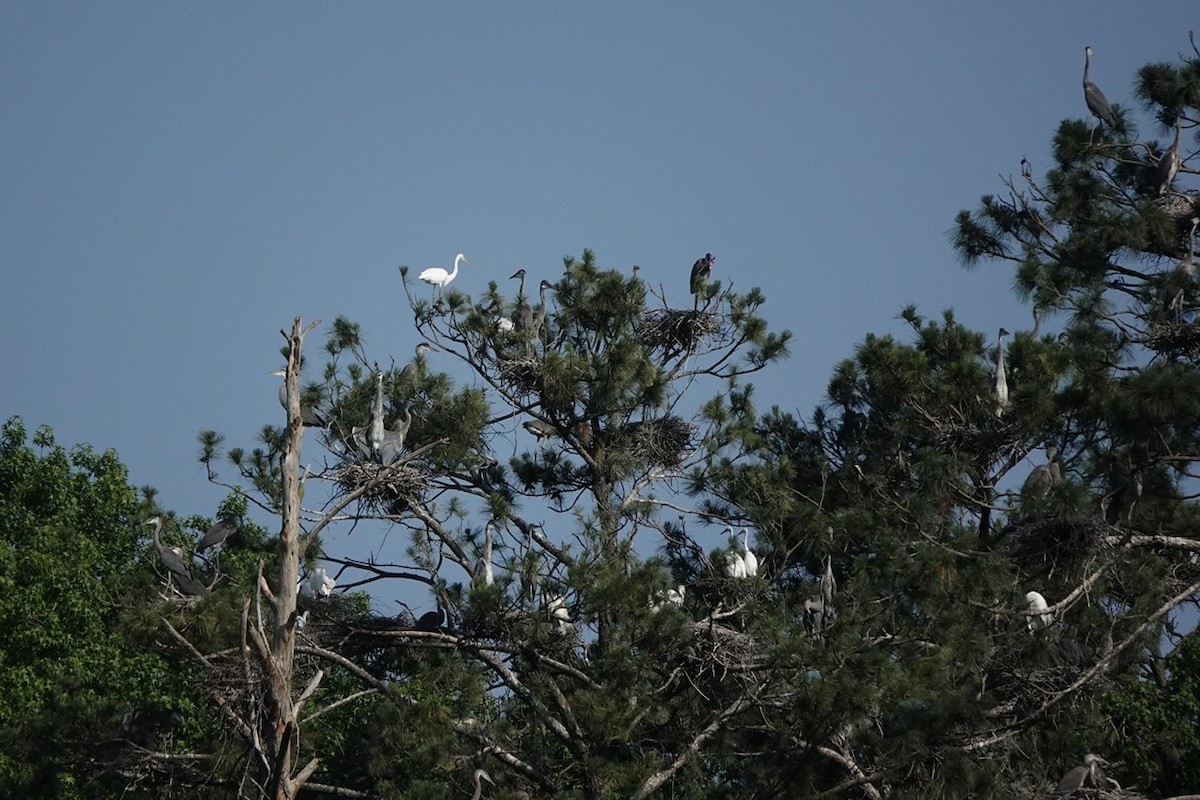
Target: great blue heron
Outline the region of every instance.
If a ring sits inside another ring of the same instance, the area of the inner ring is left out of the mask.
[[[998,333],[993,381],[993,388],[995,396],[996,408],[995,413],[997,417],[1001,417],[1009,405],[1009,390],[1007,381],[1003,340],[1009,333],[1005,328],[1001,327]]]
[[[301,402],[300,411],[301,421],[304,426],[326,428],[329,423],[316,409]],[[278,392],[278,399],[281,406],[286,410],[287,404],[286,381],[280,384]],[[280,369],[267,373],[273,376],[286,378],[286,370]]]
[[[1196,245],[1196,235],[1197,227],[1200,226],[1200,217],[1194,217],[1189,221],[1192,223],[1188,236],[1188,241],[1185,254],[1177,266],[1183,273],[1189,277],[1193,275],[1195,270],[1194,261],[1194,253]]]
[[[1175,134],[1173,143],[1161,156],[1156,169],[1157,191],[1159,195],[1166,194],[1170,189],[1172,183],[1180,167],[1181,119],[1177,119],[1175,125]]]
[[[1025,599],[1027,603],[1027,610],[1037,616],[1028,616],[1027,629],[1031,631],[1049,626],[1054,620],[1053,614],[1048,612],[1049,605],[1043,595],[1036,591],[1030,591],[1025,594]]]
[[[828,608],[832,607],[833,599],[833,595],[837,588],[836,581],[832,567],[832,555],[826,556],[826,563],[825,570],[820,581],[820,587],[821,597],[824,607]]]
[[[449,272],[441,267],[434,267],[428,268],[422,271],[419,276],[419,280],[436,286],[440,289],[443,288],[453,281],[458,274],[460,263],[470,263],[463,253],[458,253],[455,259],[453,272]]]
[[[543,439],[552,437],[557,435],[557,429],[552,425],[539,419],[533,419],[523,423],[523,427],[535,437],[539,445]]]
[[[822,634],[827,629],[829,620],[826,611],[832,607],[823,600],[822,595],[812,595],[804,602],[805,623],[811,633]]]
[[[531,311],[526,332],[528,336],[526,347],[527,355],[532,355],[532,341],[540,338],[541,328],[546,315],[546,304],[545,293],[546,289],[553,289],[553,284],[543,279],[539,285],[540,305]]]
[[[376,392],[370,415],[366,433],[370,456],[382,462],[381,451],[384,441],[384,373],[376,366]]]
[[[423,614],[416,620],[415,627],[418,630],[432,631],[439,630],[444,626],[446,619],[446,614],[439,602],[436,606],[436,610],[427,612]]]
[[[492,532],[494,525],[494,521],[489,521],[485,527],[485,535],[482,553],[473,570],[473,578],[488,587],[494,585],[494,578],[493,567],[491,562],[493,549]]]
[[[192,577],[190,568],[182,556],[182,551],[178,548],[169,548],[163,545],[160,537],[164,522],[160,516],[154,516],[142,524],[154,526],[153,537],[153,543],[160,560],[168,570],[169,578],[173,580],[182,593],[193,596],[200,596],[206,593],[204,585]]]
[[[1027,477],[1022,486],[1022,494],[1034,497],[1044,496],[1051,487],[1061,481],[1061,468],[1057,460],[1058,452],[1057,447],[1046,447],[1047,463],[1035,467]]]
[[[207,549],[223,544],[226,539],[238,530],[238,523],[231,519],[222,519],[213,525],[200,540],[195,549],[196,553],[202,553]]]
[[[480,800],[482,792],[482,781],[486,781],[490,784],[494,785],[494,781],[484,769],[477,769],[474,773],[473,777],[475,788],[474,793],[471,800]]]
[[[158,709],[138,709],[127,713],[122,717],[121,728],[122,738],[137,746],[150,750],[156,750],[158,746],[157,738],[159,733],[170,730],[183,723],[184,719],[177,711]]]
[[[421,368],[420,358],[423,353],[431,349],[430,345],[424,342],[416,344],[414,351],[414,359],[401,370],[398,380],[402,385],[410,388],[414,387],[420,374]]]
[[[744,551],[742,557],[745,573],[745,577],[756,577],[758,569],[758,560],[753,551],[749,548],[748,541],[749,529],[744,526],[742,530]]]
[[[385,428],[383,432],[383,440],[379,450],[380,463],[386,466],[395,463],[403,449],[406,437],[412,422],[412,415],[410,409],[406,406],[403,410],[403,416],[398,415],[391,425]]]
[[[1083,76],[1083,85],[1085,96],[1085,101],[1089,110],[1094,117],[1102,121],[1110,127],[1116,127],[1117,121],[1111,106],[1102,91],[1089,78],[1090,60],[1093,54],[1092,48],[1088,45],[1085,49],[1085,66]]]
[[[1106,788],[1105,774],[1100,766],[1108,763],[1097,755],[1089,753],[1084,756],[1084,764],[1073,768],[1066,773],[1060,781],[1055,790],[1055,795],[1066,796],[1084,788],[1097,789]]]
[[[712,269],[716,258],[710,253],[706,253],[704,257],[696,261],[691,269],[689,282],[690,292],[696,296],[696,303],[698,304],[699,296],[711,274]]]
[[[336,579],[328,574],[324,567],[319,567],[311,571],[305,584],[305,593],[311,598],[315,599],[329,597],[336,585]]]

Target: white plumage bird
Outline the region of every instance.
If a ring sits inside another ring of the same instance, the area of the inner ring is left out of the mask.
[[[1025,599],[1028,605],[1028,611],[1038,616],[1029,616],[1027,624],[1028,630],[1032,631],[1036,629],[1048,627],[1054,620],[1053,614],[1048,612],[1049,605],[1043,595],[1036,591],[1030,591],[1025,594]]]
[[[749,547],[748,542],[749,528],[742,528],[744,551],[742,557],[744,568],[744,577],[756,577],[758,570],[758,560],[756,556]]]
[[[446,268],[438,267],[433,267],[425,269],[420,273],[419,278],[422,281],[438,287],[443,288],[455,279],[459,270],[460,263],[470,263],[463,253],[459,253],[455,259],[453,272],[447,272]]]

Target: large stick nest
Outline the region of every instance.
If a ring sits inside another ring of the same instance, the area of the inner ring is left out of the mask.
[[[673,415],[667,415],[662,417],[631,423],[621,431],[621,444],[649,462],[666,466],[675,466],[681,461],[685,453],[694,447],[695,428],[683,419]]]
[[[508,385],[518,394],[526,394],[540,391],[543,383],[543,364],[541,358],[531,357],[520,357],[501,361],[499,365],[499,376],[502,382]]]
[[[1194,362],[1200,361],[1200,325],[1183,321],[1175,323],[1154,323],[1145,339],[1145,345],[1150,349],[1163,354],[1186,358]]]
[[[373,511],[387,511],[399,503],[405,505],[422,497],[428,486],[428,476],[423,470],[408,464],[385,466],[369,461],[362,461],[344,465],[337,470],[333,477],[337,486],[346,493],[358,490],[365,485],[377,481],[361,495],[360,500]]]
[[[710,312],[697,310],[693,311],[673,309],[659,309],[645,313],[637,325],[638,336],[646,346],[653,350],[660,349],[669,352],[690,352],[698,348],[704,338],[716,334],[720,328],[718,317]]]

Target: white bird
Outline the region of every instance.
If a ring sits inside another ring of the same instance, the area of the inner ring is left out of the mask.
[[[475,786],[475,790],[471,800],[480,800],[482,792],[482,786],[481,781],[486,781],[490,784],[494,785],[494,781],[484,769],[477,769],[473,776]]]
[[[686,586],[680,585],[676,588],[669,588],[665,592],[661,591],[656,592],[653,600],[650,605],[651,612],[657,613],[662,610],[668,605],[678,608],[682,608],[686,594]]]
[[[758,569],[758,561],[756,556],[750,549],[748,545],[748,528],[743,527],[742,531],[744,539],[744,553],[742,557],[744,567],[745,577],[756,577]]]
[[[376,380],[377,386],[375,398],[370,415],[367,430],[367,441],[371,456],[378,461],[382,461],[381,451],[384,441],[384,372],[376,370]]]
[[[481,580],[484,586],[492,586],[494,582],[494,576],[492,564],[492,531],[494,523],[490,520],[485,527],[485,537],[482,555],[476,564],[472,576],[477,580]]]
[[[419,278],[422,281],[443,288],[453,281],[458,274],[460,263],[470,263],[463,253],[459,253],[455,259],[453,272],[449,272],[441,267],[434,267],[428,268],[420,273]]]
[[[301,614],[297,616],[296,621],[296,629],[301,630],[307,625],[309,613],[307,610]]]
[[[725,573],[728,577],[740,579],[746,577],[746,566],[742,557],[736,551],[732,551],[727,554],[725,564]]]
[[[554,622],[556,630],[561,634],[565,634],[570,628],[570,621],[569,612],[566,606],[565,596],[560,595],[555,595],[549,601],[547,605],[547,610],[552,621]]]
[[[1003,343],[1003,338],[1010,333],[1002,326],[999,330],[993,382],[996,406],[995,413],[998,418],[1002,416],[1009,403],[1009,390],[1007,382]]]
[[[826,557],[826,569],[820,581],[820,588],[823,607],[831,609],[833,601],[833,595],[837,588],[835,576],[832,567],[832,555]]]
[[[336,580],[331,576],[327,572],[323,567],[319,567],[310,573],[305,590],[309,597],[314,598],[330,596],[336,584]]]
[[[1048,627],[1054,620],[1053,614],[1048,612],[1049,605],[1043,595],[1036,591],[1030,591],[1025,594],[1025,599],[1028,605],[1028,611],[1039,616],[1029,616],[1027,624],[1028,630],[1032,631],[1036,629]]]
[[[509,317],[500,317],[498,320],[498,330],[503,333],[511,333],[514,329],[514,323]]]

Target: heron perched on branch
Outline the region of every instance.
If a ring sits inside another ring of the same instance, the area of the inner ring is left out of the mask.
[[[453,272],[449,272],[445,269],[441,267],[431,267],[422,271],[419,276],[419,280],[438,287],[439,291],[455,279],[459,271],[460,263],[470,263],[463,253],[458,253],[455,259]]]
[[[400,384],[410,388],[415,386],[421,371],[420,358],[423,353],[432,349],[430,345],[423,342],[417,344],[414,350],[414,359],[402,369],[397,379]]]
[[[1035,467],[1026,478],[1022,487],[1022,494],[1033,496],[1044,496],[1050,488],[1062,481],[1061,468],[1057,460],[1058,449],[1052,446],[1046,448],[1047,463]]]
[[[998,333],[998,339],[996,349],[995,365],[993,377],[993,387],[996,405],[995,415],[1000,418],[1009,405],[1009,390],[1007,381],[1003,340],[1009,333],[1005,328],[1001,327]]]
[[[492,586],[495,580],[491,561],[493,548],[492,533],[495,521],[489,521],[485,527],[485,535],[482,553],[473,570],[473,579],[488,587]]]
[[[1170,189],[1173,181],[1180,167],[1181,119],[1177,118],[1175,125],[1175,134],[1173,143],[1160,157],[1156,170],[1157,191],[1159,195],[1166,194]]]
[[[1102,121],[1111,128],[1118,124],[1112,108],[1104,94],[1090,79],[1089,75],[1090,67],[1090,60],[1093,54],[1092,48],[1088,45],[1085,49],[1085,66],[1082,80],[1085,96],[1085,101],[1089,110],[1094,117]]]
[[[239,527],[236,521],[229,519],[223,519],[214,524],[205,534],[195,549],[196,553],[203,553],[206,549],[222,545],[226,539],[237,531]]]
[[[192,577],[190,568],[183,558],[181,548],[169,548],[162,544],[160,536],[164,523],[160,516],[154,516],[142,524],[154,526],[153,537],[153,543],[160,560],[168,571],[168,583],[173,579],[180,591],[184,594],[194,596],[200,596],[206,593],[204,585]]]
[[[749,548],[748,541],[749,529],[745,527],[742,529],[743,539],[743,550],[742,559],[745,571],[745,577],[756,577],[758,570],[758,560],[754,552]]]
[[[304,404],[302,399],[300,407],[301,422],[304,426],[326,428],[329,423],[315,408]],[[286,410],[287,406],[286,380],[280,384],[278,392],[278,399],[281,406]],[[273,370],[268,374],[286,379],[286,369]]]
[[[1055,794],[1061,796],[1069,795],[1081,789],[1102,789],[1107,787],[1106,777],[1101,767],[1107,761],[1094,754],[1089,753],[1084,756],[1084,765],[1074,767],[1065,774],[1056,787]]]
[[[1025,594],[1025,599],[1027,603],[1027,610],[1037,616],[1028,616],[1027,629],[1031,631],[1049,626],[1054,620],[1054,615],[1048,612],[1049,605],[1043,595],[1036,591],[1030,591]]]
[[[699,296],[711,274],[712,269],[716,258],[710,253],[706,253],[704,257],[696,261],[691,268],[689,283],[690,291],[695,297],[695,302],[698,307]]]

